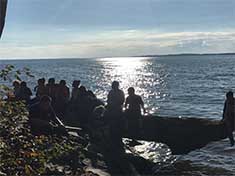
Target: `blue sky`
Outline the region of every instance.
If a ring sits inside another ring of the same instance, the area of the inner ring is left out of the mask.
[[[94,57],[117,56],[124,56],[150,54],[194,53],[235,52],[235,0],[10,0],[8,6],[7,21],[4,33],[0,45],[0,58],[43,58],[66,57]]]

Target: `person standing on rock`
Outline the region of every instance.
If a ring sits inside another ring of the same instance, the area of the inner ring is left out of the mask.
[[[117,81],[113,81],[112,84],[112,88],[108,95],[107,104],[108,111],[115,113],[113,114],[117,113],[119,114],[121,113],[123,108],[123,104],[125,100],[125,96],[123,91],[119,89],[119,82]]]
[[[226,99],[224,104],[223,117],[222,121],[225,123],[227,132],[227,135],[230,141],[231,146],[234,146],[234,140],[233,133],[234,129],[235,109],[235,101],[233,96],[233,92],[231,91],[230,91],[226,93]]]
[[[142,123],[141,108],[142,108],[144,113],[146,113],[146,111],[144,107],[144,103],[140,95],[135,94],[135,90],[133,87],[129,87],[131,88],[128,88],[128,95],[130,95],[126,98],[125,105],[126,110],[125,113],[127,117],[128,125],[128,131],[130,131],[131,135],[134,136],[140,131],[140,128]]]
[[[41,98],[44,94],[45,96],[47,92],[46,89],[45,82],[45,78],[42,78],[38,80],[38,84],[34,89],[35,92],[36,90],[36,96],[40,101],[40,96]]]
[[[55,97],[55,110],[57,115],[61,118],[66,118],[64,117],[66,110],[69,100],[70,94],[70,91],[66,84],[66,81],[65,80],[61,80],[58,86]]]
[[[117,81],[113,81],[112,84],[112,88],[109,93],[107,99],[107,110],[105,114],[105,118],[110,127],[110,133],[113,139],[114,139],[113,144],[114,142],[116,146],[122,147],[123,143],[122,142],[122,134],[124,130],[125,122],[124,124],[123,109],[123,105],[125,100],[125,96],[123,91],[120,89],[119,88],[119,82]]]

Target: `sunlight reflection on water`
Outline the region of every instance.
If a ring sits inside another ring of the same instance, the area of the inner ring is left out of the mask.
[[[54,76],[57,82],[61,79],[66,79],[71,89],[71,84],[74,79],[80,79],[83,85],[94,92],[100,98],[105,101],[109,90],[111,89],[111,83],[114,79],[120,81],[120,87],[126,94],[128,87],[133,86],[138,94],[142,96],[145,103],[150,113],[155,113],[160,116],[201,117],[214,118],[220,119],[222,115],[223,105],[226,91],[231,89],[235,91],[235,56],[212,56],[210,55],[206,56],[166,56],[162,57],[106,58],[82,59],[37,60],[13,61],[0,61],[0,67],[6,64],[13,64],[18,68],[29,67],[33,72],[36,78],[24,78],[32,89],[35,85],[36,79],[42,77],[48,78]],[[185,175],[189,176],[208,175],[212,176],[217,175],[234,175],[234,150],[230,151],[224,151],[224,148],[228,145],[228,141],[220,141],[215,143],[210,144],[202,149],[194,151],[187,155],[182,157],[176,162],[165,169],[161,169],[157,168],[157,175]],[[167,149],[163,146],[156,143],[143,143],[143,145],[135,148],[143,157],[151,159],[157,163],[165,165],[166,163],[165,159],[170,158],[169,162],[173,161]]]
[[[142,96],[147,105],[150,98],[154,98],[159,99],[160,97],[161,91],[160,93],[159,89],[155,86],[161,84],[164,82],[164,78],[161,78],[159,74],[155,74],[148,68],[151,68],[151,63],[148,62],[149,57],[134,57],[128,58],[122,57],[124,58],[103,58],[98,60],[104,67],[105,69],[104,74],[105,82],[109,82],[111,84],[112,80],[116,80],[120,82],[120,87],[125,93],[127,96],[127,89],[130,87],[134,87],[136,91],[136,93]],[[148,109],[149,113],[151,113],[155,112],[158,108],[157,106],[151,106],[153,107]],[[103,95],[99,93],[99,96],[102,98],[107,95]]]

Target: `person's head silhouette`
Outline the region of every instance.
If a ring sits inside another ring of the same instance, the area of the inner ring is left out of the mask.
[[[112,84],[112,89],[116,90],[119,89],[119,82],[117,81],[113,81]]]
[[[135,93],[135,89],[133,87],[129,87],[131,88],[128,88],[128,94],[130,95],[134,95]]]

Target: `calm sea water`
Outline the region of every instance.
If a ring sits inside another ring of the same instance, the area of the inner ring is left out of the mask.
[[[151,57],[110,58],[78,59],[42,60],[22,60],[0,61],[0,67],[8,64],[12,64],[19,68],[25,67],[29,67],[36,78],[25,78],[30,87],[34,87],[36,83],[37,78],[43,77],[47,78],[54,77],[58,80],[63,79],[67,80],[69,87],[74,79],[80,79],[83,85],[95,92],[98,97],[105,101],[112,81],[116,80],[120,81],[120,88],[127,92],[128,87],[132,86],[136,88],[136,92],[143,97],[144,101],[149,113],[152,113],[164,116],[176,116],[221,119],[225,94],[229,90],[235,90],[235,55],[208,55],[204,56],[173,56]],[[233,175],[235,172],[235,150],[224,150],[229,144],[227,140],[212,143],[200,150],[194,151],[185,156],[176,157],[171,155],[168,149],[162,145],[154,143],[143,143],[143,145],[136,148],[144,157],[154,160],[157,164],[156,172],[157,170],[159,175]]]

